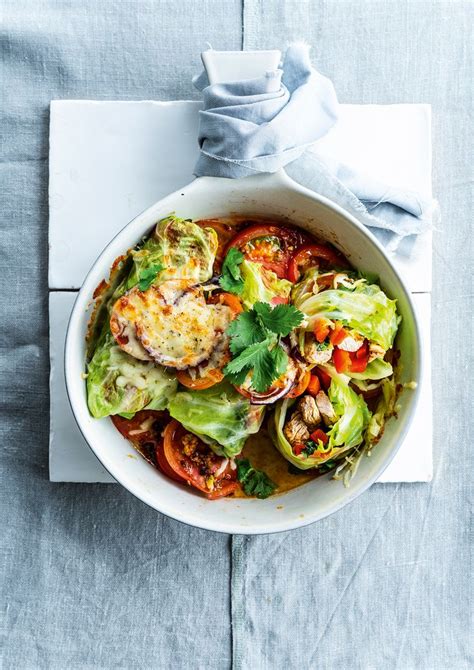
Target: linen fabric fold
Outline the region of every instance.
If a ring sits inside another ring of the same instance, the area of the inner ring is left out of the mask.
[[[405,254],[410,252],[410,240],[400,241],[425,231],[429,227],[433,206],[431,198],[409,190],[393,187],[368,174],[363,174],[347,165],[318,152],[317,143],[338,120],[338,100],[332,82],[318,72],[311,64],[308,46],[303,43],[289,45],[279,69],[268,72],[262,77],[237,82],[210,84],[205,71],[194,79],[194,85],[203,93],[203,109],[200,113],[199,138],[200,155],[195,168],[195,175],[237,178],[265,172],[275,172],[284,167],[289,175],[300,184],[334,200],[368,226],[384,245]]]

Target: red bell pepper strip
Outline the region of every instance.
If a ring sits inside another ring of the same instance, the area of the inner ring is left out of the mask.
[[[328,437],[324,431],[320,429],[316,429],[310,436],[311,439],[315,442],[321,441],[324,445],[326,445],[329,439]]]

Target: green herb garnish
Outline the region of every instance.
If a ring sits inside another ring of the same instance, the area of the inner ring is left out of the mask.
[[[156,263],[145,269],[141,271],[139,276],[138,287],[140,291],[144,291],[148,289],[153,283],[157,276],[165,267],[160,263]]]
[[[270,496],[275,490],[277,486],[265,473],[252,467],[248,459],[237,459],[237,476],[246,495],[264,499]]]
[[[286,371],[288,363],[288,357],[280,343],[280,338],[288,335],[292,329],[298,326],[304,318],[304,314],[291,305],[278,305],[272,309],[267,303],[257,302],[252,309],[239,315],[230,325],[227,330],[230,340],[230,349],[235,358],[224,368],[224,372],[231,382],[240,386],[245,380],[248,374],[252,370],[252,388],[259,393],[264,393],[271,385],[277,379]]]
[[[244,281],[241,274],[240,265],[245,257],[237,248],[232,247],[226,255],[222,268],[222,274],[219,280],[220,285],[223,290],[239,295],[242,293],[244,286]]]

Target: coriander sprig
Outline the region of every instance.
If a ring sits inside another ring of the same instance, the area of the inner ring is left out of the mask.
[[[282,304],[272,308],[268,303],[256,302],[252,309],[239,315],[230,325],[227,330],[230,340],[230,350],[234,357],[224,368],[224,372],[229,380],[236,385],[243,384],[248,374],[252,372],[252,388],[259,393],[264,393],[271,387],[272,383],[286,371],[288,363],[288,355],[279,342],[281,337],[285,337],[295,328],[300,325],[304,317],[303,313],[291,305]]]
[[[147,268],[142,270],[139,275],[138,287],[140,291],[144,291],[148,289],[152,285],[155,280],[157,276],[165,267],[160,263],[156,263]]]
[[[244,281],[241,274],[240,264],[243,262],[244,256],[241,251],[234,247],[232,247],[228,252],[223,263],[221,276],[219,280],[220,285],[223,290],[239,295],[242,293],[244,286]]]

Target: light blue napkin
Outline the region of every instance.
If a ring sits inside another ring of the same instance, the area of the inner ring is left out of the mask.
[[[274,172],[285,166],[287,173],[300,184],[332,199],[354,215],[371,229],[383,244],[405,255],[409,254],[414,237],[429,227],[433,201],[420,194],[406,190],[396,189],[369,175],[356,172],[348,166],[306,150],[333,127],[338,117],[338,100],[331,81],[316,71],[311,65],[308,45],[298,43],[288,46],[281,68],[256,79],[210,85],[205,72],[194,79],[194,84],[203,94],[204,107],[200,114],[199,142],[200,154],[195,170],[195,175],[237,178],[263,172]]]

